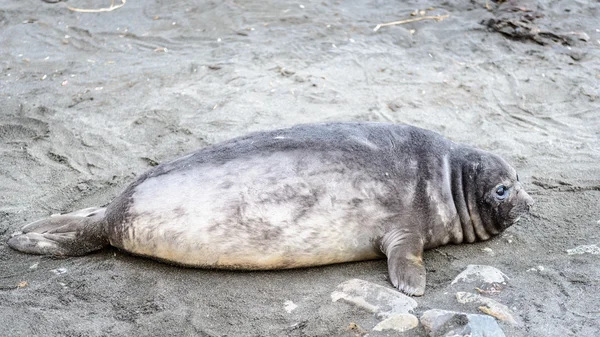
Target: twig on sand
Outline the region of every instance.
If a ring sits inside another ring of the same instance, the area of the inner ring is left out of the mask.
[[[107,8],[91,9],[74,8],[74,7],[67,6],[68,9],[72,11],[78,12],[89,13],[108,12],[122,7],[126,4],[126,0],[121,0],[121,4],[116,5],[114,4],[115,0],[111,0],[111,6]]]
[[[444,19],[449,17],[449,14],[445,14],[446,15],[425,16],[409,19],[398,21],[380,24],[377,25],[374,29],[374,31],[378,31],[381,27],[387,26],[398,25],[414,22],[424,20],[432,20],[441,21]]]

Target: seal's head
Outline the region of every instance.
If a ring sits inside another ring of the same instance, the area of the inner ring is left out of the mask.
[[[521,216],[529,211],[534,202],[524,189],[515,170],[508,163],[498,156],[482,151],[478,151],[479,157],[476,165],[471,165],[473,183],[475,187],[475,200],[479,215],[483,226],[490,234],[496,234],[506,229],[518,221]]]

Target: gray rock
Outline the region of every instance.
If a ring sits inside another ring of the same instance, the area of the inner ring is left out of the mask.
[[[598,255],[600,254],[600,247],[594,244],[591,245],[584,245],[576,247],[571,249],[567,249],[567,254],[570,255],[579,255],[589,253],[587,254]]]
[[[424,312],[420,319],[421,323],[424,327],[430,337],[453,337],[458,336],[481,337],[505,337],[505,335],[498,325],[495,319],[487,315],[469,314],[435,309]]]
[[[389,317],[378,324],[373,328],[374,331],[393,330],[399,332],[404,332],[413,329],[418,326],[419,322],[416,316],[411,314],[403,313],[398,314],[393,314]]]
[[[494,251],[490,248],[488,247],[486,247],[482,249],[483,252],[490,256],[494,256],[496,255]]]
[[[58,269],[54,269],[50,271],[52,272],[56,275],[61,275],[67,273],[67,269],[65,268],[56,268]]]
[[[465,292],[458,292],[456,295],[457,301],[463,304],[472,303],[480,304],[483,306],[478,306],[479,310],[486,314],[490,315],[498,319],[509,323],[518,326],[523,324],[513,313],[508,307],[504,305],[493,299],[489,298],[476,294]]]
[[[352,279],[338,285],[336,291],[332,292],[331,297],[332,301],[337,302],[339,299],[365,309],[376,314],[380,318],[388,318],[395,314],[404,313],[408,313],[418,306],[417,302],[413,299],[403,294],[397,290],[388,288],[369,282],[357,279]]]
[[[496,268],[490,266],[482,265],[468,265],[466,269],[462,272],[452,281],[451,285],[461,282],[471,283],[476,281],[486,283],[505,283],[509,279],[508,276]]]

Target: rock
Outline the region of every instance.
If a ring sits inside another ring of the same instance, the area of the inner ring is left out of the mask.
[[[373,328],[374,331],[393,330],[400,332],[404,332],[412,329],[418,326],[419,322],[416,316],[411,314],[403,313],[398,314],[393,314],[386,319],[382,321]]]
[[[508,276],[496,268],[490,266],[482,265],[468,265],[466,269],[462,272],[452,281],[451,286],[459,282],[465,282],[470,283],[476,281],[487,283],[505,283],[509,279]]]
[[[331,297],[332,301],[336,302],[340,299],[374,313],[380,318],[389,318],[392,314],[408,313],[418,306],[417,302],[411,298],[394,289],[387,288],[373,283],[357,279],[352,279],[338,285],[336,291],[332,292]]]
[[[498,325],[495,319],[487,315],[471,314],[441,310],[437,309],[432,309],[423,313],[420,320],[427,332],[429,336],[434,337],[466,336],[475,337],[505,337],[505,335]]]
[[[284,302],[284,310],[288,313],[290,313],[297,308],[297,305],[290,300],[288,300]]]
[[[495,252],[490,248],[488,247],[486,247],[481,250],[490,256],[495,256]]]
[[[594,245],[584,245],[571,249],[567,249],[567,254],[570,255],[579,255],[587,253],[589,254],[596,255],[600,255],[600,249],[597,245],[593,244]]]
[[[522,324],[515,316],[511,310],[506,306],[493,299],[489,298],[476,294],[465,292],[458,292],[456,295],[457,301],[463,304],[472,303],[483,304],[479,308],[479,310],[486,314],[490,315],[500,320],[504,321],[513,325],[518,326]]]
[[[61,275],[66,273],[67,271],[67,269],[65,268],[56,268],[58,269],[54,269],[50,271],[52,272],[56,275]]]
[[[347,326],[346,332],[350,333],[351,336],[356,337],[360,337],[368,335],[368,331],[367,331],[363,329],[357,324],[353,322],[351,322],[348,327]]]
[[[530,272],[528,271],[537,272],[543,272],[545,269],[545,267],[541,265],[539,265],[539,266],[531,268],[526,271]]]

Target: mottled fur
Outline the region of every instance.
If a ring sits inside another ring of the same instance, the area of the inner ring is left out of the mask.
[[[60,222],[15,236],[9,240],[10,247],[30,253],[62,255],[80,255],[81,249],[74,243],[96,237],[89,250],[97,249],[108,243],[132,253],[188,266],[236,269],[281,269],[369,259],[387,256],[391,282],[402,291],[416,295],[422,294],[425,286],[425,271],[422,261],[422,250],[446,244],[486,240],[514,223],[533,203],[518,181],[514,170],[498,156],[450,141],[433,132],[405,125],[370,123],[330,123],[298,126],[286,129],[256,133],[202,149],[189,155],[158,166],[144,173],[107,207],[91,226],[89,219],[81,222],[81,229],[73,230],[73,216],[63,219],[71,224],[70,240],[54,242],[45,228],[56,228]],[[508,190],[506,199],[500,200],[493,194],[500,184]]]

